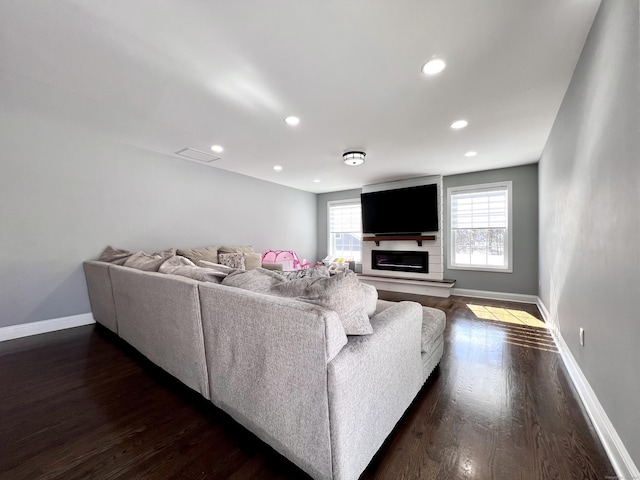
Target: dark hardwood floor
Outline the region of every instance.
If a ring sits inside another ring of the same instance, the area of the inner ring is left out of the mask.
[[[103,328],[89,326],[0,343],[0,480],[158,479],[304,479],[308,476],[198,395],[171,378]],[[408,298],[447,312],[446,346],[442,362],[362,476],[367,479],[604,479],[615,475],[603,449],[570,381],[548,332],[542,327],[536,306],[458,297],[447,299],[381,293],[381,297],[393,300]]]

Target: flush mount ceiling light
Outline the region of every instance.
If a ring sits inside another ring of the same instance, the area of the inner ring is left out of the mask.
[[[273,170],[277,171],[279,171],[277,172],[282,171],[283,167],[279,165],[275,165],[274,167],[273,165]]]
[[[319,183],[322,181],[319,179],[314,179],[313,182],[315,183]]]
[[[296,116],[289,116],[284,119],[284,120],[286,124],[293,126],[297,126],[300,122],[300,118]]]
[[[477,155],[477,152],[475,151],[469,151],[464,154],[467,157],[473,157]]]
[[[468,125],[468,121],[464,120],[459,120],[454,122],[449,126],[453,129],[460,129],[464,128]]]
[[[225,150],[224,149],[222,146],[218,145],[213,145],[211,148],[211,150],[217,153],[221,153]]]
[[[435,58],[423,65],[421,70],[423,74],[428,75],[434,75],[443,71],[447,64],[441,59]]]
[[[343,154],[343,160],[346,165],[353,166],[357,166],[363,164],[365,160],[366,153],[359,151],[350,151]]]

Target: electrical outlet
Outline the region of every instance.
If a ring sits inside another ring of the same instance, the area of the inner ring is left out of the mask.
[[[580,328],[579,331],[580,344],[584,347],[585,343],[584,342],[584,334],[585,332],[583,328]]]

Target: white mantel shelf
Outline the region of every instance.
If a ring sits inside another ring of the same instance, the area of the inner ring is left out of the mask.
[[[382,235],[378,236],[369,236],[363,237],[363,241],[371,241],[375,242],[376,246],[379,246],[381,241],[417,241],[418,246],[422,246],[424,240],[433,241],[437,239],[436,235],[399,235],[387,236]]]
[[[360,281],[373,285],[379,290],[434,296],[446,298],[450,297],[452,288],[455,284],[456,280],[428,280],[404,278],[379,275],[361,274],[358,277]]]

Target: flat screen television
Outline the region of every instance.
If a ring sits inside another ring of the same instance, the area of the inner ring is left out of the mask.
[[[363,233],[389,235],[395,234],[404,235],[438,231],[437,183],[419,186],[382,191],[361,194],[362,217]]]

